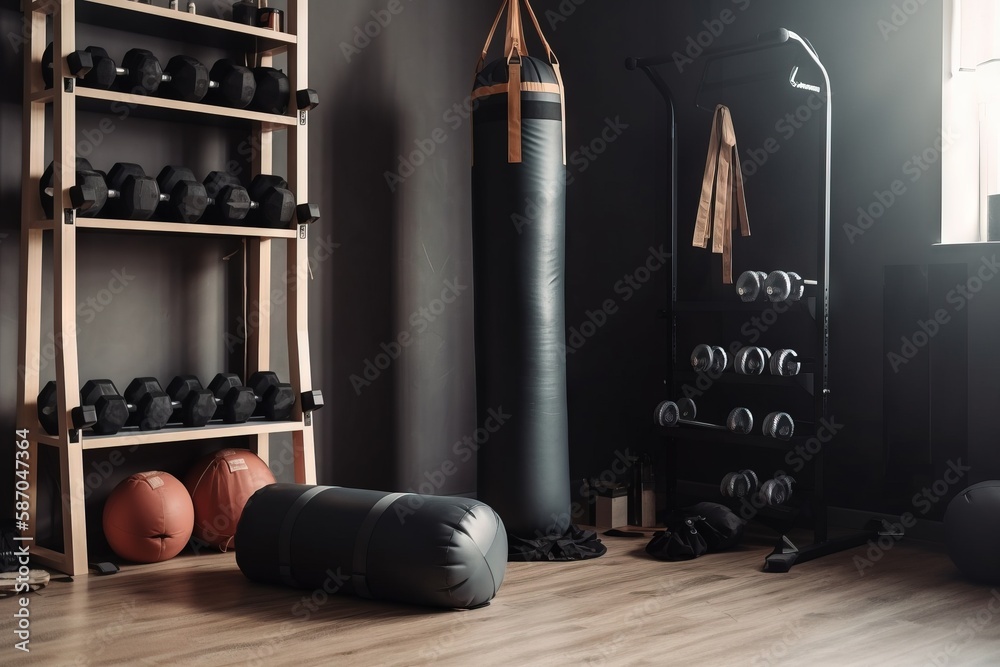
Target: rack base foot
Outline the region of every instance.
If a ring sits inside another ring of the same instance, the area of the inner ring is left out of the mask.
[[[797,547],[787,535],[782,535],[773,552],[765,558],[763,571],[773,573],[786,573],[795,565],[806,562],[863,545],[882,536],[889,536],[897,540],[903,536],[902,532],[875,520],[868,522],[862,531],[844,537],[817,542],[801,548]]]

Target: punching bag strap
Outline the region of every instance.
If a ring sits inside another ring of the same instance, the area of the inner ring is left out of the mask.
[[[516,48],[508,56],[508,88],[507,92],[508,102],[508,163],[522,163],[522,119],[521,96],[521,57]],[[517,0],[511,7],[517,7]]]
[[[525,6],[540,39],[545,49],[549,62],[552,66],[555,74],[559,91],[562,121],[563,156],[563,164],[567,165],[567,145],[566,134],[567,130],[566,121],[566,109],[565,88],[559,61],[544,35],[537,17],[530,4],[529,0],[524,0]]]
[[[519,55],[529,56],[526,46],[520,7],[520,0],[510,0],[510,9],[508,16],[507,32],[504,51],[509,57],[515,50]]]
[[[501,19],[507,6],[508,0],[504,0],[504,1],[496,17],[483,48],[481,56],[476,68],[477,77],[482,70],[485,64],[489,48],[493,40]]]
[[[712,238],[712,252],[723,256],[723,284],[733,284],[732,253],[733,219],[738,219],[742,236],[750,236],[744,189],[735,131],[730,110],[719,104],[714,115],[710,143],[692,246],[704,248],[708,247],[708,239]]]
[[[372,507],[361,525],[356,539],[352,571],[352,583],[355,594],[361,597],[372,599],[367,583],[367,557],[369,544],[377,522],[384,512],[390,506],[398,499],[411,494],[405,493],[392,493],[383,497]]]

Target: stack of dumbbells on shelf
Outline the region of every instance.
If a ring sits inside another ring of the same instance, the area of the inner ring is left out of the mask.
[[[749,303],[758,300],[762,295],[766,295],[767,299],[773,303],[784,302],[798,302],[803,298],[806,286],[816,286],[817,282],[813,280],[805,280],[798,273],[783,271],[774,271],[769,274],[757,271],[746,271],[737,279],[736,290],[742,301]]]
[[[766,371],[775,376],[790,377],[798,375],[802,367],[797,353],[790,349],[782,349],[772,353],[768,348],[748,346],[738,350],[731,363],[729,356],[723,347],[700,344],[693,350],[691,358],[692,367],[695,371],[718,377],[730,369],[741,375],[762,375]]]
[[[119,66],[102,47],[90,46],[83,50],[72,53],[67,59],[70,71],[84,87],[148,96],[158,96],[190,103],[204,103],[285,116],[292,99],[291,81],[281,70],[271,67],[248,68],[226,59],[219,60],[210,69],[195,58],[181,54],[170,59],[165,68],[151,51],[135,48],[127,51]],[[310,88],[295,93],[297,111],[308,111],[319,105],[318,93]],[[42,75],[47,88],[51,88],[54,80],[53,46],[50,42],[43,56]]]
[[[291,419],[297,396],[290,384],[280,382],[276,373],[264,371],[251,375],[248,385],[244,385],[237,374],[219,373],[206,390],[196,376],[175,376],[165,392],[156,378],[144,377],[133,380],[122,395],[111,380],[101,379],[87,381],[82,389],[80,406],[72,411],[72,427],[77,430],[90,429],[94,435],[107,436],[115,435],[127,428],[136,428],[141,431],[157,431],[172,425],[189,428],[202,428],[213,422],[228,424],[244,424],[255,418],[267,421],[287,421]],[[45,432],[52,436],[58,436],[57,384],[53,381],[45,385],[38,397],[37,417]],[[310,413],[324,406],[321,390],[314,390],[302,394],[300,398],[303,413]]]
[[[165,166],[156,178],[148,177],[140,165],[129,163],[116,163],[107,174],[94,169],[87,159],[76,158],[76,185],[70,189],[70,197],[79,217],[143,221],[153,219],[166,222],[199,223],[279,229],[288,228],[294,221],[300,224],[312,223],[320,217],[318,206],[310,203],[298,205],[284,178],[260,173],[246,188],[234,175],[214,170],[200,183],[189,168],[177,166]],[[53,216],[54,165],[50,164],[40,180],[40,194],[43,210],[48,219]]]
[[[774,507],[784,505],[793,496],[793,485],[797,482],[794,478],[785,474],[776,474],[774,478],[761,482],[757,474],[752,470],[747,469],[726,474],[720,485],[720,492],[723,497],[739,500],[746,499],[759,507]]]

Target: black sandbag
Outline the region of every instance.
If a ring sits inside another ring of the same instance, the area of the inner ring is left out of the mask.
[[[243,574],[253,581],[309,589],[324,589],[328,593],[347,593],[369,598],[448,608],[474,608],[488,603],[495,595],[505,576],[508,547],[503,522],[489,506],[480,501],[463,498],[399,494],[335,487],[273,484],[256,492],[245,505],[236,533],[236,561]]]

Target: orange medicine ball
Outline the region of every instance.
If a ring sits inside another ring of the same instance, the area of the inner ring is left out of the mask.
[[[120,483],[108,497],[103,513],[103,529],[110,546],[122,558],[139,563],[154,563],[171,559],[183,550],[191,537],[194,523],[194,509],[190,497],[179,480],[168,473],[154,471],[135,474]]]
[[[262,487],[275,483],[275,479],[265,462],[248,450],[225,449],[202,459],[186,474],[185,483],[194,505],[195,521],[194,534],[197,539],[223,551],[234,547],[233,541],[244,506],[251,496]]]

